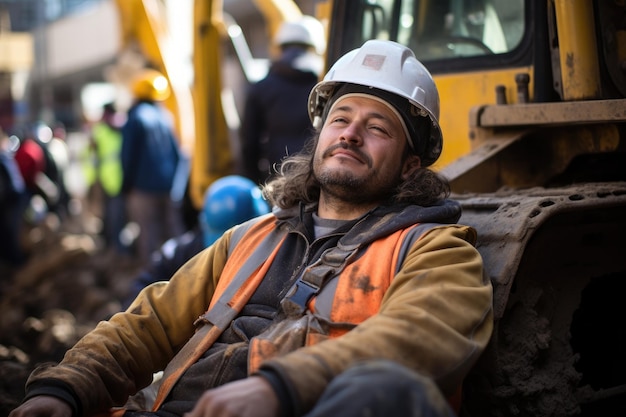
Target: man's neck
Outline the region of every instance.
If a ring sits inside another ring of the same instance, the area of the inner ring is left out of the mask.
[[[320,197],[317,213],[320,218],[340,220],[352,220],[360,217],[380,204],[378,202],[374,202],[359,204],[344,201],[337,198],[331,197],[323,193]]]

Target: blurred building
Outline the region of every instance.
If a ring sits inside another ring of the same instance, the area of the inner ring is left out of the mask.
[[[103,0],[0,0],[0,15],[4,24],[0,33],[0,49],[4,46],[1,40],[9,38],[10,54],[0,53],[0,63],[5,60],[11,63],[0,66],[2,80],[8,80],[0,90],[0,118],[3,122],[3,128],[8,129],[13,125],[42,120],[47,122],[60,121],[71,127],[80,127],[82,116],[80,96],[83,85],[103,80],[102,68],[112,61],[118,47],[116,28],[117,17],[111,1]]]
[[[106,101],[117,93],[112,85],[124,65],[139,65],[132,62],[133,58],[122,54],[119,16],[115,0],[0,0],[0,126],[8,130],[11,125],[38,120],[47,122],[62,121],[71,131],[80,129],[89,113],[90,99],[85,98],[102,96],[94,101]],[[224,0],[224,9],[243,29],[253,56],[267,57],[269,39],[259,11],[251,0]],[[177,13],[168,16],[172,33],[180,34],[190,27],[191,12],[194,0],[162,0],[173,2],[177,5],[167,12]],[[182,62],[191,66],[191,33],[185,33],[176,42],[177,48],[188,55],[183,56]],[[295,1],[304,13],[313,14],[314,0]],[[102,103],[94,103],[95,108]]]

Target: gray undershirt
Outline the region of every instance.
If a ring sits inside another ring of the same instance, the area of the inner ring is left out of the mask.
[[[338,228],[349,222],[351,220],[345,220],[327,219],[319,217],[316,213],[313,213],[314,229],[314,233],[316,239],[329,234]]]

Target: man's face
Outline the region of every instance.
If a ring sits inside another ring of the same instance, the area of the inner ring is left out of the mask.
[[[394,189],[409,168],[415,166],[415,159],[420,160],[415,156],[403,161],[403,155],[407,142],[400,120],[388,106],[374,99],[361,96],[348,96],[339,100],[328,115],[320,133],[314,157],[314,174],[321,186],[322,191],[336,198],[354,203],[377,202],[384,200],[393,193]]]

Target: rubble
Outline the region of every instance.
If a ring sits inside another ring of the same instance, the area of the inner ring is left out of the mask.
[[[125,258],[105,249],[96,229],[88,224],[94,219],[69,218],[61,222],[53,216],[45,222],[25,231],[24,246],[30,255],[28,261],[19,268],[11,268],[5,265],[0,265],[0,417],[7,416],[21,401],[24,395],[24,386],[30,372],[39,364],[46,362],[57,362],[61,360],[66,350],[101,321],[106,319],[121,309],[121,302],[127,294],[128,286],[141,267],[133,259]]]

